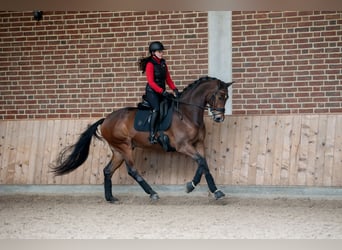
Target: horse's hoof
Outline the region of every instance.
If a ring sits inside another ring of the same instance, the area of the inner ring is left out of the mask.
[[[160,199],[160,198],[156,192],[155,194],[151,194],[150,197],[150,198],[152,201],[156,201]]]
[[[115,203],[120,200],[116,198],[112,196],[113,197],[107,198],[106,197],[107,202],[111,203]]]
[[[192,192],[195,188],[192,182],[188,182],[186,185],[186,193],[188,193]]]
[[[216,190],[214,193],[215,199],[218,200],[224,197],[226,195],[220,190]]]

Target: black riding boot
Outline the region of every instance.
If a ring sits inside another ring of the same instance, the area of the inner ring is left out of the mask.
[[[156,144],[157,142],[157,140],[155,136],[156,130],[156,126],[158,115],[158,111],[154,110],[153,111],[151,116],[150,127],[150,135],[149,140],[151,144]]]

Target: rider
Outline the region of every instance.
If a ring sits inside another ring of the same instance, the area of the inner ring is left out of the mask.
[[[159,115],[160,103],[164,98],[169,96],[170,94],[166,91],[166,87],[165,83],[171,88],[177,97],[179,96],[179,92],[171,78],[165,61],[163,58],[163,51],[165,49],[162,43],[158,41],[150,43],[149,50],[150,56],[141,59],[139,63],[139,67],[143,73],[146,73],[147,82],[146,89],[146,98],[152,107],[153,110],[152,113],[150,125],[150,135],[149,140],[151,144],[158,143],[155,136],[156,132],[156,127],[157,119]]]

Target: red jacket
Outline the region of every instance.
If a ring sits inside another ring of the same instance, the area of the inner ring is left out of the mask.
[[[146,75],[146,76],[149,86],[156,92],[161,94],[163,91],[163,89],[155,82],[154,77],[154,66],[152,62],[148,62],[146,65],[146,71],[145,69]],[[177,88],[176,87],[170,76],[170,75],[167,65],[166,68],[166,82],[169,87],[173,90]],[[154,56],[153,59],[158,63],[160,63],[160,59]]]

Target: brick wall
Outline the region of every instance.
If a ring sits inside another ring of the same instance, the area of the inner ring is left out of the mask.
[[[207,12],[162,12],[158,11],[142,12],[51,12],[45,11],[43,15],[43,19],[38,22],[34,21],[32,12],[0,12],[0,35],[1,39],[0,52],[1,109],[0,114],[0,119],[61,118],[101,117],[118,108],[126,106],[134,106],[140,101],[146,84],[145,77],[138,69],[137,63],[140,58],[148,55],[148,43],[154,40],[161,40],[167,49],[165,57],[168,63],[173,79],[180,89],[199,77],[208,73],[207,28]]]
[[[180,89],[199,77],[208,73],[208,49],[207,12],[201,12],[73,12],[46,12],[40,22],[33,20],[32,12],[0,12],[0,106],[0,119],[80,118],[101,117],[118,108],[126,106],[135,106],[144,92],[145,78],[138,70],[137,62],[140,57],[146,56],[148,43],[153,40],[162,40],[167,48],[166,58],[173,78]],[[341,80],[342,70],[342,12],[323,12],[319,11],[299,12],[242,12],[234,11],[232,16],[233,58],[233,78],[236,82],[233,87],[233,114],[327,113],[342,112]]]
[[[233,89],[233,114],[266,114],[299,113],[327,113],[342,112],[342,22],[342,12],[305,11],[295,12],[234,12],[232,17],[233,29],[232,37],[233,43],[233,78],[236,82]]]

